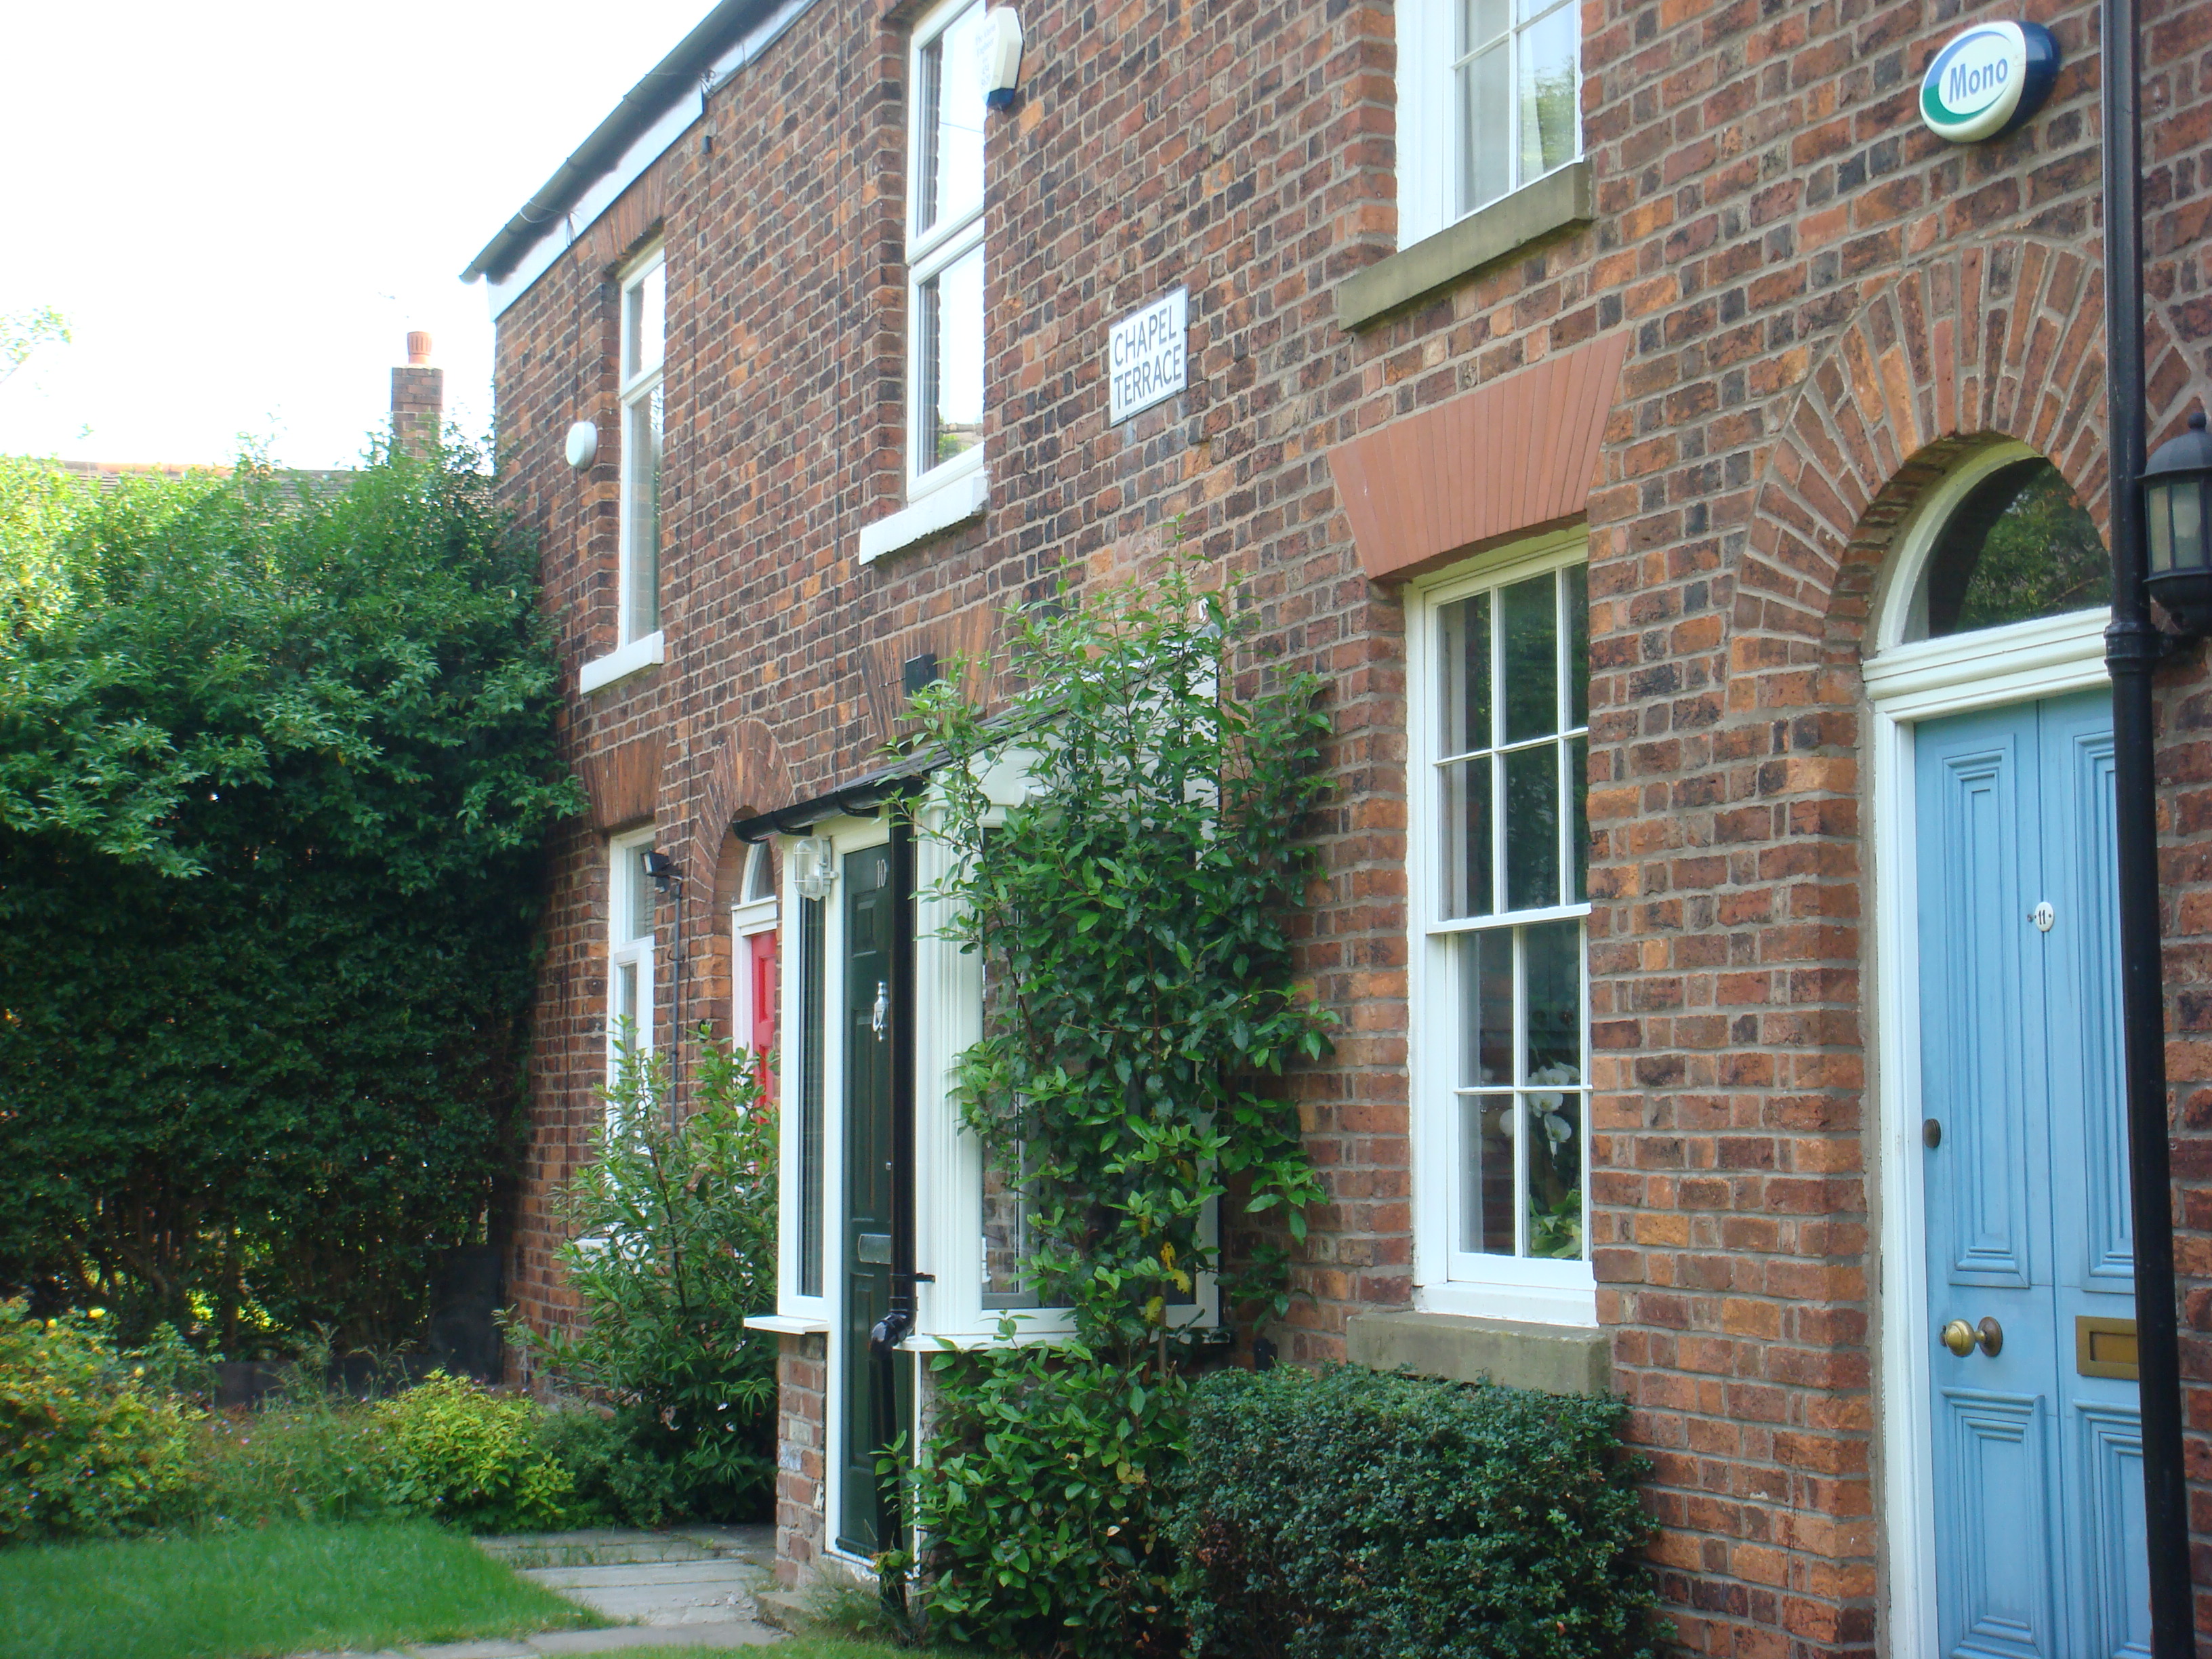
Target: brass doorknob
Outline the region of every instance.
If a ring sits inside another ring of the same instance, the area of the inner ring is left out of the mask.
[[[1954,1319],[1948,1322],[1940,1334],[1942,1343],[1957,1357],[1965,1358],[1978,1347],[1987,1355],[1994,1357],[2000,1352],[2003,1342],[2003,1334],[2000,1323],[1993,1317],[1984,1317],[1977,1327],[1969,1325],[1964,1319]]]

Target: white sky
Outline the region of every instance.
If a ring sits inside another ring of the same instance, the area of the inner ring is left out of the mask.
[[[713,0],[386,0],[374,7],[329,5],[325,0],[112,0],[92,6],[13,6],[0,39],[0,154],[9,157],[0,232],[0,315],[50,305],[67,318],[74,343],[44,348],[0,392],[0,452],[115,461],[222,462],[235,454],[240,434],[267,441],[279,463],[307,468],[351,465],[389,406],[389,368],[404,362],[404,332],[428,329],[446,380],[448,415],[471,434],[489,429],[492,335],[483,284],[460,284],[459,271],[621,98],[710,8]]]

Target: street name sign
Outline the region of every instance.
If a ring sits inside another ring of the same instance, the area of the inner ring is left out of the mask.
[[[1188,385],[1188,289],[1177,289],[1156,302],[1109,325],[1106,362],[1109,384],[1109,427],[1182,392]]]

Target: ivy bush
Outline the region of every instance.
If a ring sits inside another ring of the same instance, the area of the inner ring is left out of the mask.
[[[1031,612],[1013,641],[1013,706],[994,714],[945,680],[915,700],[921,732],[945,753],[939,791],[921,826],[949,845],[954,868],[939,890],[953,902],[962,945],[982,957],[992,1018],[957,1069],[963,1118],[1002,1162],[1023,1170],[1034,1249],[1024,1270],[1044,1303],[1074,1310],[1074,1342],[933,1356],[937,1428],[914,1463],[915,1518],[927,1543],[923,1585],[932,1625],[950,1639],[1073,1656],[1171,1653],[1178,1644],[1164,1495],[1182,1459],[1188,1376],[1175,1330],[1210,1274],[1231,1305],[1279,1314],[1288,1304],[1282,1237],[1303,1237],[1304,1206],[1321,1196],[1279,1077],[1286,1064],[1328,1052],[1327,1022],[1294,979],[1286,922],[1303,896],[1302,821],[1321,796],[1319,681],[1309,674],[1266,678],[1248,661],[1252,617],[1179,559],[1154,583],[1091,591],[1069,608]],[[985,787],[989,773],[1015,757],[1026,764],[1024,799],[1001,811]]]
[[[1470,1387],[1348,1367],[1221,1373],[1206,1377],[1193,1393],[1189,1464],[1171,1532],[1188,1570],[1179,1588],[1194,1653],[1210,1659],[1653,1659],[1655,1592],[1638,1553],[1655,1529],[1634,1488],[1642,1467],[1619,1443],[1625,1404],[1611,1397],[1565,1397],[1494,1386]]]
[[[553,748],[559,693],[550,620],[539,612],[532,550],[498,507],[488,470],[465,450],[423,458],[382,453],[341,489],[302,489],[250,461],[228,475],[103,489],[37,464],[0,459],[0,1292],[24,1295],[39,1312],[104,1305],[134,1338],[166,1320],[241,1356],[325,1322],[346,1346],[391,1346],[418,1329],[439,1252],[480,1239],[509,1177],[519,1115],[541,844],[553,823],[583,804]]]
[[[713,1041],[702,1030],[690,1111],[674,1130],[667,1125],[667,1078],[662,1060],[625,1047],[608,1100],[607,1130],[597,1157],[582,1167],[556,1200],[556,1212],[574,1231],[560,1255],[585,1317],[574,1329],[542,1334],[514,1325],[514,1337],[562,1382],[612,1409],[613,1443],[578,1413],[556,1431],[586,1472],[586,1493],[639,1524],[658,1524],[673,1514],[738,1521],[766,1514],[774,1476],[774,1340],[744,1328],[745,1316],[773,1310],[775,1289],[776,1126],[764,1088],[765,1059]]]

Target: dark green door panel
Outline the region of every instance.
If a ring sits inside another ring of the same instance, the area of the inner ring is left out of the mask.
[[[879,846],[849,854],[844,860],[845,939],[840,1036],[843,1044],[844,1135],[842,1369],[840,1547],[866,1555],[877,1549],[877,1459],[884,1438],[876,1395],[878,1368],[869,1354],[869,1333],[890,1310],[892,1213],[891,1128],[892,1033],[890,1018],[894,901],[889,848]]]

